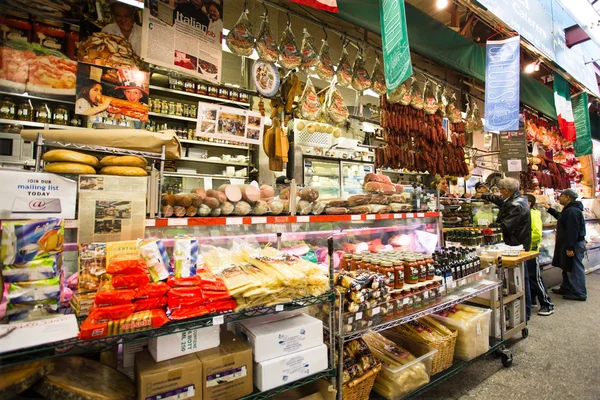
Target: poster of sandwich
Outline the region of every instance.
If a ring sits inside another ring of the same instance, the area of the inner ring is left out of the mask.
[[[144,9],[144,21],[142,33],[142,57],[146,62],[171,69],[213,83],[219,83],[221,78],[222,56],[222,47],[221,40],[223,25],[223,1],[183,0],[149,0],[149,8]]]
[[[196,131],[196,136],[209,137],[253,144],[261,144],[261,138],[264,124],[264,120],[260,113],[231,107],[222,106],[214,104],[199,102],[198,111],[198,119]]]

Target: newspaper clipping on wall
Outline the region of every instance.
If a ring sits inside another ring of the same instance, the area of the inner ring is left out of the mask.
[[[223,26],[223,2],[207,2],[199,0],[176,1],[172,0],[157,0],[149,2],[151,7],[144,9],[144,21],[142,35],[142,57],[146,62],[191,75],[197,78],[219,84],[221,76],[222,52],[221,38]]]
[[[264,121],[260,113],[241,109],[199,102],[198,111],[198,119],[196,132],[196,136],[209,137],[226,140],[230,140],[254,144],[261,144],[261,138],[263,129]]]
[[[78,238],[78,243],[110,242],[114,241],[133,240],[144,237],[146,206],[147,177],[133,177],[88,175],[79,177],[79,206],[78,213],[79,217]]]

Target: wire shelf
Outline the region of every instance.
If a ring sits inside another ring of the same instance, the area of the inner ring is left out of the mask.
[[[264,307],[259,307],[237,312],[214,314],[188,320],[168,323],[161,328],[127,334],[116,335],[107,337],[89,340],[80,340],[76,338],[66,340],[0,354],[0,369],[36,360],[100,351],[114,347],[120,344],[137,342],[178,332],[235,322],[259,316],[274,314],[278,312],[297,309],[332,301],[334,297],[332,291],[322,295],[300,298],[289,303]]]
[[[336,369],[332,368],[317,373],[301,379],[286,385],[281,386],[267,391],[261,392],[256,392],[250,395],[243,397],[237,400],[263,400],[268,399],[288,391],[302,386],[316,381],[322,378],[334,377],[336,373]]]
[[[49,147],[63,148],[96,152],[108,153],[112,154],[125,155],[135,155],[142,156],[146,158],[155,159],[161,159],[161,153],[148,152],[116,148],[92,145],[78,144],[56,141],[44,140],[42,145]]]

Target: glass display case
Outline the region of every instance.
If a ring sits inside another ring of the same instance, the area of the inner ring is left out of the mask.
[[[362,194],[363,190],[362,185],[366,174],[374,172],[374,165],[370,163],[343,161],[341,162],[342,180],[342,197],[346,198],[346,197],[357,194]]]
[[[315,158],[305,157],[303,161],[304,173],[303,181],[305,186],[314,188],[319,191],[320,198],[339,198],[341,191],[341,178],[339,161],[335,160],[326,160]]]

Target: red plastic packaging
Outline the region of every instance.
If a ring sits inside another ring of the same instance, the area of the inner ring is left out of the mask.
[[[120,305],[125,304],[131,304],[131,302],[135,297],[135,290],[126,289],[124,290],[102,290],[96,293],[94,300],[94,305],[97,307],[104,307]]]
[[[202,282],[201,278],[198,276],[182,277],[176,278],[170,275],[167,281],[167,285],[171,287],[182,287],[201,286]]]
[[[229,311],[234,310],[237,304],[235,300],[220,300],[222,301],[218,301],[207,303],[206,304],[206,308],[208,308],[211,313]]]
[[[211,272],[207,271],[198,272],[198,275],[201,279],[202,288],[206,290],[217,291],[227,291],[227,288],[223,280]]]
[[[146,285],[149,283],[149,279],[148,275],[144,274],[138,274],[136,275],[117,275],[112,277],[112,285],[114,289],[135,289]]]
[[[133,259],[129,258],[116,260],[116,262],[114,257],[110,263],[107,267],[107,273],[114,275],[134,275],[147,274],[148,270],[146,262],[140,258],[135,258]]]
[[[170,310],[174,310],[182,308],[200,307],[204,305],[204,299],[195,297],[175,297],[168,299],[168,306]]]
[[[162,282],[153,282],[141,287],[136,290],[135,298],[138,299],[159,297],[164,296],[171,289],[166,283]]]
[[[201,306],[200,307],[186,308],[179,309],[172,311],[169,317],[172,320],[182,320],[201,316],[209,314],[209,310],[205,307]]]
[[[169,321],[164,311],[159,309],[137,312],[132,314],[130,317],[116,321],[104,322],[97,323],[87,319],[80,325],[79,339],[83,340],[96,339],[108,336],[138,332],[153,329],[159,328]]]
[[[211,302],[223,300],[229,300],[231,296],[229,294],[227,291],[211,291],[203,290],[203,295],[206,301]]]
[[[182,297],[192,297],[197,298],[201,300],[204,298],[202,293],[202,289],[199,287],[179,287],[177,288],[171,288],[168,294],[169,299],[173,298]]]
[[[133,303],[135,308],[136,312],[147,310],[159,309],[166,307],[167,303],[167,296],[160,296],[162,297],[157,297],[137,300]]]
[[[122,304],[113,306],[93,308],[88,315],[87,320],[97,322],[115,320],[126,318],[130,316],[134,312],[134,308],[133,304]]]

